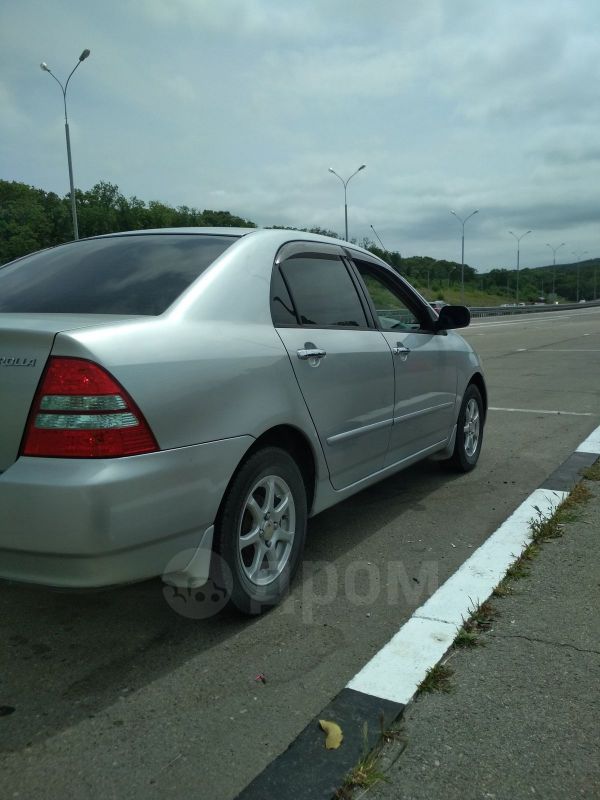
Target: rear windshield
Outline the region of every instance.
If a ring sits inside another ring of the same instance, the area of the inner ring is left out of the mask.
[[[212,235],[146,234],[79,241],[34,254],[0,268],[0,312],[159,315],[238,237]]]

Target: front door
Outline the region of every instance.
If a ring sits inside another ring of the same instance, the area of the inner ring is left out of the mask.
[[[383,334],[393,354],[395,374],[394,420],[389,451],[385,465],[393,464],[447,441],[451,433],[456,417],[457,369],[449,338],[442,333],[435,333],[429,330],[429,314],[417,297],[411,297],[410,289],[377,265],[355,259],[355,263],[374,306]]]

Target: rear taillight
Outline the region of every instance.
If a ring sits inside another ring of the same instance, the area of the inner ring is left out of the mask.
[[[118,382],[104,369],[91,361],[75,358],[51,357],[39,385],[28,420],[21,450],[22,455],[31,456],[85,458],[104,458],[134,455],[157,451],[158,445],[144,417],[132,399]]]

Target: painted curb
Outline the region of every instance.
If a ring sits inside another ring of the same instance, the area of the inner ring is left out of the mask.
[[[481,603],[485,601],[530,541],[530,521],[539,515],[550,516],[581,479],[581,470],[593,464],[600,456],[600,427],[597,427],[576,449],[510,516],[409,619],[352,679],[342,691],[312,720],[281,755],[276,758],[237,796],[236,800],[278,800],[283,797],[292,797],[296,800],[330,800],[349,772],[366,752],[378,743],[383,724],[384,729],[400,716],[429,669],[439,662],[451,646],[461,625]],[[344,733],[344,742],[338,750],[328,751],[323,747],[323,734],[318,725],[319,718],[338,722]]]

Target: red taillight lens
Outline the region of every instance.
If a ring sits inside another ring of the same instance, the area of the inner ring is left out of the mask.
[[[21,455],[32,456],[85,458],[103,458],[133,455],[157,451],[158,445],[144,417],[132,399],[118,382],[105,370],[93,362],[77,358],[51,357],[33,402],[26,428],[21,451]]]

